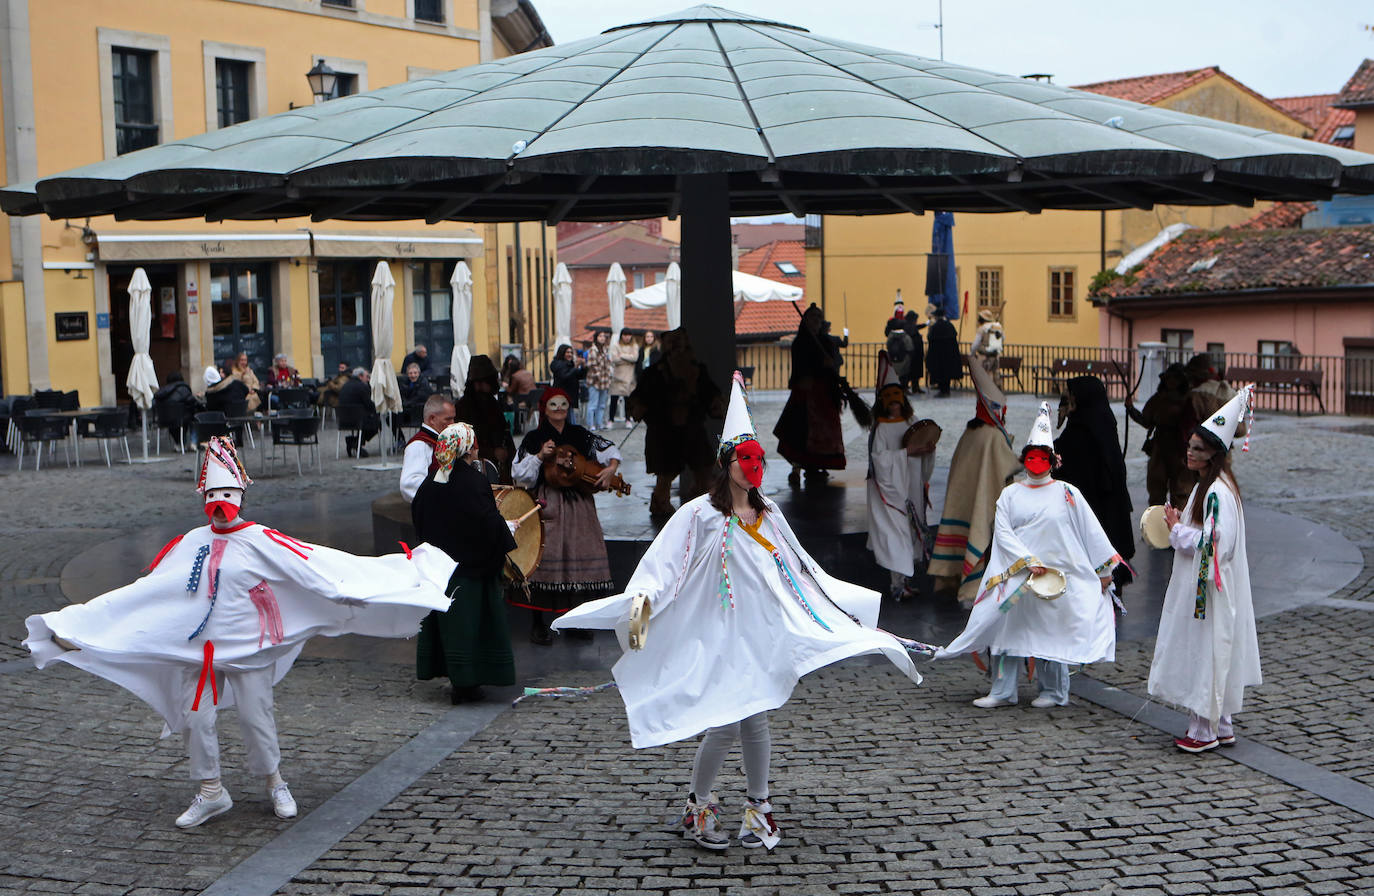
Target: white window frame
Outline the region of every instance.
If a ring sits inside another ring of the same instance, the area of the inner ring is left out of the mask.
[[[216,60],[223,59],[250,63],[252,67],[249,82],[249,110],[250,120],[261,117],[267,112],[266,53],[264,48],[222,43],[208,40],[202,42],[204,66],[205,114],[207,132],[219,129],[218,100],[216,77]]]
[[[175,139],[173,116],[172,79],[170,59],[171,40],[168,36],[125,31],[100,27],[97,32],[98,73],[104,159],[118,158],[114,102],[112,53],[115,48],[152,52],[154,59],[153,86],[154,114],[157,122],[159,144]]]
[[[311,55],[311,67],[317,61],[322,61],[336,72],[356,76],[357,80],[357,86],[356,93],[364,93],[369,90],[366,61],[336,57],[316,53]],[[321,101],[315,98],[315,104]]]

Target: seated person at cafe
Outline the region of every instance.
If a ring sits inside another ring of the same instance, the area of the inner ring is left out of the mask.
[[[380,431],[381,421],[372,398],[369,373],[364,367],[357,367],[352,371],[352,376],[339,391],[338,407],[341,412],[350,408],[358,408],[362,410],[361,441],[364,444]],[[367,457],[368,453],[359,443],[356,431],[345,438],[349,457]]]
[[[287,356],[282,352],[274,356],[273,367],[269,374],[268,385],[273,388],[287,388],[299,386],[300,380],[297,370],[290,366]]]
[[[230,376],[243,382],[249,390],[247,411],[252,414],[257,411],[261,404],[261,397],[258,393],[262,387],[255,373],[251,367],[246,352],[240,352],[233,361]]]
[[[182,408],[182,419],[189,425],[194,414],[201,410],[201,404],[179,371],[174,371],[167,376],[166,383],[154,394],[153,403],[155,414],[165,413],[160,409],[178,406]],[[180,440],[183,426],[168,423],[167,429],[172,439],[175,441]]]
[[[339,393],[345,383],[351,379],[351,370],[347,362],[340,361],[336,375],[319,386],[316,404],[322,407],[337,408],[339,401]]]
[[[250,388],[240,380],[227,375],[214,367],[207,367],[204,372],[205,392],[205,407],[207,411],[216,411],[229,415],[236,405],[246,406]],[[224,371],[232,369],[232,362],[226,361],[221,365]]]
[[[413,363],[417,364],[420,370],[421,376],[428,376],[431,371],[431,362],[428,356],[428,350],[426,346],[422,345],[416,345],[410,353],[405,356],[400,369],[403,372]]]

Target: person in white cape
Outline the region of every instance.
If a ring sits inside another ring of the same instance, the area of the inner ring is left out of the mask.
[[[442,551],[423,545],[405,553],[367,559],[305,542],[239,517],[243,494],[250,482],[229,439],[215,437],[206,445],[197,485],[210,523],[169,541],[139,580],[83,603],[28,618],[26,644],[38,668],[64,661],[123,687],[152,707],[165,720],[164,737],[175,731],[183,736],[190,758],[190,775],[201,787],[187,810],[175,820],[178,827],[192,828],[232,808],[232,800],[220,781],[217,709],[237,704],[249,771],[263,778],[274,813],[283,818],[295,817],[298,808],[279,770],[280,756],[273,707],[273,685],[285,675],[310,636],[354,633],[382,637],[413,637],[428,611],[449,609],[443,590],[456,565]]]
[[[934,467],[936,440],[913,438],[914,414],[907,393],[885,351],[879,351],[877,397],[872,411],[874,420],[869,437],[869,469],[866,483],[868,528],[867,546],[873,553],[878,565],[890,572],[889,594],[896,600],[908,599],[914,593],[908,581],[918,567],[924,567],[929,559],[930,531],[926,516],[928,487]],[[938,433],[940,428],[932,422],[922,420],[922,424]]]
[[[718,457],[721,470],[710,492],[682,505],[657,536],[636,569],[625,592],[574,608],[557,621],[555,628],[614,628],[625,653],[612,669],[625,705],[634,748],[654,747],[706,733],[697,751],[681,825],[684,836],[706,849],[721,850],[730,844],[719,824],[719,805],[711,787],[735,739],[742,741],[747,791],[739,837],[740,846],[774,848],[781,837],[769,800],[769,711],[784,705],[802,675],[853,655],[883,654],[916,684],[921,680],[904,645],[876,627],[880,594],[830,577],[808,555],[775,504],[759,493],[765,459],[746,405],[742,379],[736,373]]]
[[[1043,401],[1020,459],[1029,477],[1006,486],[997,500],[992,541],[985,572],[964,633],[935,655],[940,660],[991,649],[993,680],[989,694],[973,701],[976,707],[991,708],[1016,705],[1020,669],[1025,658],[1035,657],[1039,694],[1031,704],[1040,709],[1069,703],[1069,666],[1114,660],[1115,622],[1111,600],[1106,593],[1114,566],[1121,560],[1080,490],[1051,476],[1055,461],[1049,406]]]
[[[1174,740],[1178,749],[1195,754],[1236,743],[1232,716],[1242,708],[1245,687],[1262,684],[1256,628],[1249,577],[1244,515],[1237,484],[1231,469],[1231,451],[1241,419],[1251,411],[1252,387],[1245,388],[1193,431],[1187,445],[1186,464],[1200,478],[1182,510],[1166,505],[1165,516],[1175,554],[1148,680],[1150,695],[1188,710],[1188,731]]]

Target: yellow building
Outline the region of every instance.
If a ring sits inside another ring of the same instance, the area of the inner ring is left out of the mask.
[[[371,366],[370,282],[379,259],[388,262],[396,283],[394,364],[417,342],[428,345],[435,368],[446,369],[452,344],[449,279],[459,258],[469,263],[474,280],[473,350],[497,355],[501,343],[536,343],[538,322],[546,318],[557,239],[544,225],[368,224],[303,219],[260,222],[122,222],[109,218],[65,221],[0,217],[0,386],[7,395],[45,388],[79,391],[82,405],[111,404],[126,397],[124,381],[131,356],[126,288],[135,266],[144,267],[153,285],[152,357],[160,381],[179,369],[199,392],[202,368],[244,350],[261,372],[280,351],[306,376],[332,376],[339,362]],[[188,137],[250,119],[552,44],[529,0],[79,0],[63,3],[11,0],[0,4],[0,158],[6,183],[22,183],[153,144]],[[329,95],[313,95],[306,74],[322,62],[338,75]]]
[[[1203,228],[1225,227],[1254,215],[1258,208],[1158,206],[1151,210],[1010,212],[1003,214],[957,214],[953,240],[961,296],[968,294],[969,320],[962,321],[962,339],[972,339],[979,308],[992,308],[1003,322],[1010,342],[1042,345],[1095,346],[1099,344],[1099,314],[1085,298],[1093,276],[1174,223],[1182,221]],[[828,319],[848,322],[853,340],[879,341],[897,289],[901,290],[907,307],[924,317],[926,265],[933,215],[827,216],[808,232],[810,278],[820,279],[822,288],[809,291],[812,300],[824,300]],[[1282,108],[1214,68],[1085,85],[1082,89],[1189,113],[1303,137],[1312,136],[1312,129]]]

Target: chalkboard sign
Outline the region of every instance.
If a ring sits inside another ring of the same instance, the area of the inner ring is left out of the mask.
[[[55,319],[56,341],[84,340],[89,338],[89,318],[87,312],[59,312],[54,315]]]

